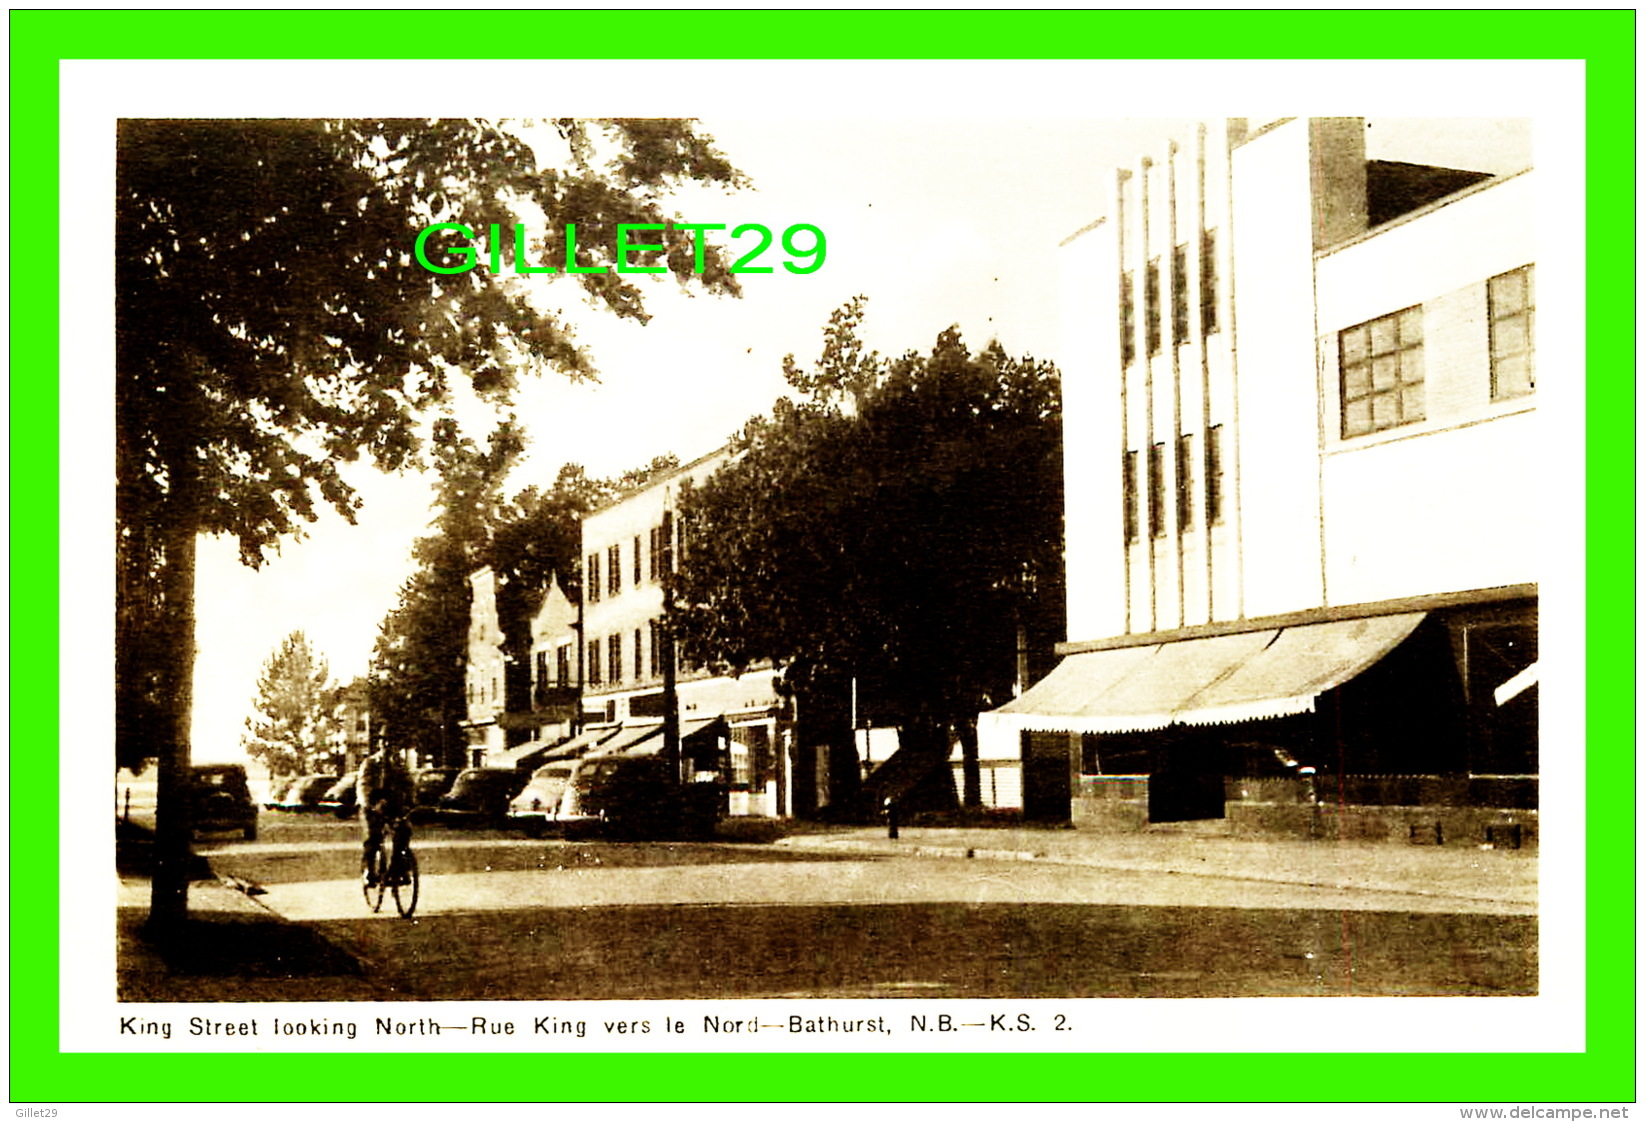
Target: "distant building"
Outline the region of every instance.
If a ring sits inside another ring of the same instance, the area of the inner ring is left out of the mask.
[[[1062,662],[1045,680],[981,721],[987,755],[1019,754],[1024,810],[1031,819],[1118,812],[1150,821],[1229,817],[1316,829],[1330,805],[1329,830],[1462,832],[1481,842],[1513,837],[1534,823],[1537,767],[1537,506],[1543,459],[1535,389],[1535,173],[1367,159],[1365,122],[1339,118],[1203,125],[1186,151],[1172,146],[1116,176],[1107,215],[1065,242],[1067,330],[1063,367],[1069,632]],[[1352,805],[1385,808],[1356,825]],[[1400,817],[1387,806],[1429,807]]]
[[[506,710],[504,638],[497,610],[497,585],[495,572],[488,566],[470,573],[471,605],[465,677],[466,714],[462,724],[466,738],[469,766],[478,766],[488,757],[503,753],[507,747],[505,731],[501,719]]]

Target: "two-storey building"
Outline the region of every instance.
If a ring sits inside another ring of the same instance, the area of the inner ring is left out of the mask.
[[[1421,829],[1520,838],[1536,802],[1538,481],[1545,464],[1536,411],[1534,173],[1527,167],[1448,166],[1369,157],[1361,118],[1215,123],[1116,174],[1107,214],[1066,242],[1064,391],[1069,640],[1052,675],[981,722],[992,743],[1017,739],[1024,763],[1024,807],[1030,817],[1055,818],[1127,804],[1151,821],[1236,816],[1319,824],[1323,806],[1336,806],[1329,830]],[[1340,808],[1360,804],[1451,808],[1441,812],[1352,817]]]

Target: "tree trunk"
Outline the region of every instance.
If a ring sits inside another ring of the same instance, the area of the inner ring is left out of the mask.
[[[982,807],[979,750],[976,721],[962,718],[954,724],[962,749],[962,806],[969,809]]]
[[[186,918],[192,829],[187,796],[191,770],[192,683],[195,654],[195,626],[194,605],[197,525],[196,484],[192,465],[186,456],[177,472],[165,535],[164,594],[171,640],[159,655],[167,661],[164,670],[165,732],[158,761],[156,821],[151,888],[150,928],[162,933],[178,930]]]

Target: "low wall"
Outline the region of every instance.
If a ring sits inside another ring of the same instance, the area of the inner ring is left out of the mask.
[[[1385,841],[1393,843],[1531,848],[1539,844],[1535,779],[1506,783],[1496,779],[1435,777],[1349,777],[1341,784],[1322,776],[1312,794],[1307,780],[1286,777],[1229,779],[1223,813],[1230,833],[1287,837]],[[1148,776],[1085,776],[1079,778],[1070,814],[1076,827],[1138,832],[1148,827]],[[1365,796],[1375,794],[1430,800],[1410,805],[1336,801],[1342,794]],[[1479,805],[1494,796],[1503,805]]]

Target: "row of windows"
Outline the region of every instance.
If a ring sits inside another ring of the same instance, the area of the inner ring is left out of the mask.
[[[1211,425],[1202,453],[1197,452],[1195,434],[1178,435],[1175,448],[1175,525],[1179,533],[1194,529],[1201,514],[1208,525],[1219,525],[1224,519],[1224,497],[1222,425]],[[1147,498],[1146,517],[1149,535],[1156,538],[1165,536],[1168,531],[1168,517],[1166,465],[1167,446],[1164,441],[1149,446],[1146,469]],[[1142,520],[1141,485],[1138,451],[1127,451],[1122,454],[1122,527],[1125,543],[1139,541]],[[1203,493],[1203,507],[1196,503]]]
[[[540,687],[552,686],[567,687],[575,685],[571,661],[571,644],[561,644],[554,652],[554,669],[551,677],[549,670],[549,653],[546,649],[535,652],[534,680]]]
[[[619,685],[631,669],[631,680],[661,677],[663,646],[660,621],[653,619],[644,629],[636,628],[631,633],[631,645],[625,643],[626,634],[619,632],[587,642],[587,664],[590,685]],[[630,657],[625,660],[625,648]],[[568,681],[561,678],[562,685]]]
[[[1423,306],[1416,305],[1343,330],[1338,336],[1341,404],[1341,436],[1346,439],[1426,420],[1426,383],[1424,361]],[[1492,278],[1487,283],[1491,400],[1500,402],[1534,392],[1534,266],[1526,266]]]
[[[1190,341],[1190,316],[1189,243],[1175,246],[1171,256],[1171,316],[1172,338],[1178,346]],[[1201,335],[1210,335],[1219,329],[1217,307],[1216,232],[1202,231],[1200,251],[1199,317]],[[1162,346],[1161,268],[1159,258],[1154,258],[1145,267],[1143,300],[1145,347],[1150,356],[1160,353]],[[1120,290],[1120,342],[1122,365],[1130,365],[1136,357],[1136,302],[1133,273],[1122,274]]]
[[[647,578],[656,583],[670,567],[672,532],[672,515],[665,511],[662,523],[649,531],[649,548],[644,548],[641,536],[634,536],[630,549],[632,583],[637,589]],[[603,596],[615,597],[622,592],[624,571],[622,543],[609,545],[603,556],[599,551],[589,553],[585,561],[584,582],[585,595],[589,603],[599,602]],[[650,565],[644,563],[648,556]]]
[[[660,581],[670,568],[671,542],[673,538],[673,517],[666,511],[663,515],[663,525],[650,527],[650,545],[646,546],[639,535],[634,535],[629,555],[634,588],[647,580]],[[622,545],[620,541],[606,548],[603,557],[596,548],[587,558],[582,569],[582,587],[590,604],[599,604],[601,596],[621,596],[623,583]]]

